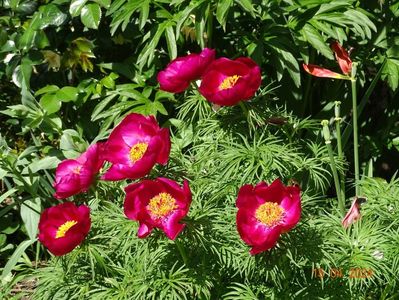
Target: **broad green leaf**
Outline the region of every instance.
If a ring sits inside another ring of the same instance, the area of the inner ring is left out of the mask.
[[[55,92],[60,89],[59,88],[59,87],[55,85],[48,85],[44,87],[35,92],[35,96],[41,95],[42,94]]]
[[[94,2],[96,2],[100,5],[105,8],[108,8],[111,4],[111,0],[94,0]]]
[[[222,0],[218,2],[216,13],[216,18],[220,24],[221,24],[225,31],[226,19],[231,6],[233,5],[233,0]]]
[[[69,11],[72,17],[74,17],[79,16],[84,5],[86,4],[87,0],[72,0],[70,6]]]
[[[55,95],[56,95],[57,100],[64,102],[76,101],[78,94],[78,90],[76,87],[66,86],[57,91]]]
[[[236,0],[236,1],[241,7],[252,15],[252,17],[255,17],[253,3],[252,5],[252,0]]]
[[[395,91],[398,87],[399,83],[399,60],[389,59],[387,59],[383,70],[383,74],[382,76],[383,78],[388,80],[388,83],[391,88],[391,89]]]
[[[47,156],[43,158],[35,161],[30,164],[29,167],[33,173],[35,173],[41,170],[50,169],[55,169],[60,162],[60,161],[61,160],[54,156]]]
[[[42,7],[41,11],[42,15],[40,21],[40,28],[43,29],[51,25],[54,26],[60,26],[65,22],[67,18],[67,14],[63,13],[56,5],[52,4],[49,4]]]
[[[23,221],[29,237],[32,241],[36,238],[38,231],[38,223],[39,223],[41,207],[40,198],[36,198],[32,200],[25,200],[21,206],[20,214]]]
[[[114,89],[115,87],[115,83],[114,79],[111,76],[107,76],[105,77],[100,81],[102,85],[103,85],[107,88],[110,89]]]
[[[399,152],[399,136],[397,137],[392,139],[392,144]]]
[[[12,205],[7,205],[1,209],[0,214],[0,232],[8,235],[12,234],[18,230],[20,221],[12,216],[14,215],[8,212],[13,208],[14,205],[10,204]]]
[[[166,28],[166,38],[169,55],[170,59],[172,60],[176,58],[177,56],[177,50],[176,41],[173,29],[173,28],[171,25]]]
[[[331,50],[326,42],[316,29],[312,26],[308,24],[305,24],[301,31],[304,36],[309,43],[317,50],[322,54],[328,58],[330,59],[334,59],[333,54]]]
[[[43,108],[49,115],[58,111],[61,107],[61,101],[57,99],[56,95],[54,94],[45,94],[40,100],[40,104]]]
[[[8,261],[3,270],[1,277],[2,279],[6,277],[13,269],[18,262],[22,255],[29,246],[36,242],[36,240],[26,240],[19,244],[19,245],[14,252],[11,257]]]
[[[91,3],[84,6],[81,11],[81,20],[84,25],[88,28],[95,29],[97,29],[101,19],[101,10],[100,6],[96,3]]]

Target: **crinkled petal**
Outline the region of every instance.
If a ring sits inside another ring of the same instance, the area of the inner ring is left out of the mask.
[[[336,41],[331,44],[331,48],[332,48],[335,54],[336,59],[339,65],[342,72],[346,75],[350,75],[352,68],[352,62],[347,51],[337,42]]]
[[[319,77],[327,78],[342,79],[348,79],[350,78],[346,76],[329,70],[316,65],[308,64],[303,64],[303,67],[306,72],[314,76]]]
[[[141,239],[146,237],[152,232],[153,228],[152,226],[148,226],[148,225],[144,223],[140,223],[139,228],[137,234],[140,239],[141,237]]]
[[[160,147],[159,154],[157,158],[157,163],[164,165],[166,165],[168,161],[170,153],[171,147],[170,135],[169,130],[168,128],[162,128],[159,132],[159,134],[162,146]]]

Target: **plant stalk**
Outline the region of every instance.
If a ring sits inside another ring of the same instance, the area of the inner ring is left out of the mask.
[[[335,118],[336,132],[337,142],[338,158],[342,160],[343,160],[342,137],[341,139],[341,123],[342,119],[340,116],[340,108],[341,102],[339,101],[335,101]],[[343,197],[343,198],[344,203],[346,199],[345,192],[345,178],[343,175],[340,179],[341,196]]]
[[[358,128],[357,103],[357,99],[356,78],[356,74],[357,68],[356,63],[353,63],[352,68],[352,74],[351,85],[352,95],[353,125],[353,133],[354,153],[354,157],[355,179],[355,196],[359,196],[360,192],[359,181],[360,177],[359,168],[359,164],[358,141]]]
[[[247,120],[248,118],[248,110],[246,106],[243,102],[244,101],[240,101],[239,104],[241,108],[243,111],[244,115],[246,118]]]
[[[342,198],[342,194],[340,188],[340,183],[336,166],[332,148],[331,143],[330,132],[328,126],[328,121],[324,119],[321,123],[323,127],[323,134],[328,152],[329,158],[330,158],[331,170],[332,168],[334,182],[337,196],[338,200],[338,207],[341,213],[344,214],[345,212],[344,199]]]
[[[186,253],[183,246],[182,245],[178,240],[177,238],[175,241],[174,241],[177,248],[182,258],[185,265],[187,266],[188,261]]]

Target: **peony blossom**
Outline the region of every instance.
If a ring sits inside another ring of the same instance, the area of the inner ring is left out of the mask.
[[[210,63],[214,60],[215,56],[215,50],[206,48],[199,54],[193,53],[183,57],[179,57],[172,61],[167,65],[166,69],[162,71],[158,74],[157,78],[160,84],[160,89],[166,91],[174,93],[178,93],[182,92],[187,89],[191,81],[199,79],[203,73]]]
[[[236,219],[238,232],[245,243],[252,247],[249,254],[254,255],[267,250],[275,246],[279,238],[281,233],[285,233],[295,227],[299,220],[301,215],[300,187],[296,186],[284,186],[280,179],[276,179],[271,185],[267,185],[264,181],[254,187],[251,185],[245,185],[240,188],[236,204],[238,210]]]
[[[203,75],[199,91],[207,100],[218,105],[225,106],[231,106],[236,104],[241,101],[248,100],[253,97],[260,86],[261,82],[261,75],[260,68],[252,59],[245,57],[240,57],[240,58],[233,60],[226,58],[221,58],[213,61]]]
[[[109,138],[104,147],[104,159],[112,163],[111,168],[103,175],[101,179],[108,180],[136,179],[144,176],[148,174],[156,163],[165,165],[168,160],[171,146],[169,132],[167,128],[160,128],[154,116],[145,116],[140,114],[132,113],[125,117],[122,121],[111,133]]]
[[[158,178],[154,180],[144,180],[138,183],[131,184],[125,188],[126,196],[124,204],[124,210],[127,217],[132,220],[139,221],[138,238],[144,238],[150,234],[153,228],[158,228],[165,232],[169,239],[174,240],[179,233],[184,229],[185,224],[180,223],[180,220],[187,215],[191,201],[191,192],[187,181],[185,180],[181,188],[176,182],[166,178]]]
[[[78,206],[71,202],[67,202],[45,209],[40,217],[39,226],[39,232],[38,237],[40,242],[53,254],[57,256],[60,256],[70,252],[76,247],[82,243],[89,231],[91,226],[90,213],[90,208],[84,205]]]
[[[344,228],[348,228],[350,224],[354,223],[356,221],[361,218],[360,209],[360,205],[367,200],[364,199],[366,198],[356,197],[355,197],[352,203],[350,208],[342,221],[342,224]]]
[[[56,191],[54,195],[55,198],[60,199],[66,198],[79,193],[87,191],[101,168],[104,162],[101,155],[103,144],[101,143],[97,143],[90,146],[81,156],[76,159],[68,159],[63,161],[58,165],[56,170],[55,181],[53,185]]]
[[[308,64],[303,64],[304,70],[310,74],[317,77],[331,78],[340,79],[350,79],[350,74],[352,70],[352,62],[347,51],[337,42],[332,42],[331,47],[335,54],[335,57],[338,63],[343,74],[340,74],[316,65]]]

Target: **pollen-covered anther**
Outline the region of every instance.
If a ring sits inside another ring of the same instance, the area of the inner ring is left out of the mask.
[[[284,210],[281,206],[274,202],[267,202],[263,204],[259,206],[259,207],[256,211],[255,216],[258,221],[270,227],[274,226],[280,223],[284,215]]]
[[[74,170],[73,168],[73,173],[79,175],[81,171],[82,167],[80,166],[76,167]]]
[[[226,77],[220,85],[219,88],[219,90],[223,90],[232,88],[236,83],[241,76],[239,75],[232,75],[234,76],[230,76]]]
[[[149,203],[147,207],[148,210],[152,216],[156,218],[160,218],[164,217],[168,215],[174,210],[178,207],[176,203],[176,200],[168,193],[163,192],[161,193],[160,193],[156,196],[150,199]]]
[[[65,236],[68,230],[78,223],[78,222],[74,220],[70,220],[61,225],[58,229],[55,237],[56,239],[61,238]]]
[[[146,143],[137,143],[131,148],[129,154],[129,158],[132,163],[134,163],[142,158],[147,150],[148,146],[148,144]]]

